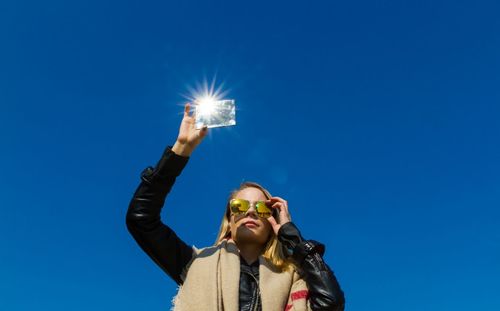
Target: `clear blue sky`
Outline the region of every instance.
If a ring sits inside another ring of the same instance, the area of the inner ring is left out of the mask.
[[[161,216],[187,243],[202,247],[214,242],[228,193],[243,180],[258,181],[289,202],[292,217],[306,238],[322,241],[328,248],[324,259],[333,268],[345,292],[348,310],[500,310],[499,284],[500,274],[500,25],[498,1],[317,1],[313,2],[167,1],[16,1],[0,2],[0,212],[0,310],[168,310],[176,286],[138,247],[125,228],[125,213],[143,168],[156,163],[165,147],[175,141],[187,86],[216,75],[237,102],[237,127],[214,129],[195,153],[172,191]]]

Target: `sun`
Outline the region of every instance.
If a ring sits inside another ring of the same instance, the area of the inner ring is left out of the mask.
[[[196,109],[196,113],[201,117],[208,117],[212,115],[212,114],[216,112],[216,107],[215,103],[219,100],[217,97],[206,96],[195,100],[194,102]]]
[[[210,106],[215,102],[220,100],[226,96],[230,91],[224,89],[224,84],[222,81],[216,88],[216,78],[214,77],[210,83],[204,78],[202,83],[196,83],[195,87],[187,86],[188,94],[183,96],[195,105],[205,106],[203,108],[199,107],[203,110],[210,110]]]

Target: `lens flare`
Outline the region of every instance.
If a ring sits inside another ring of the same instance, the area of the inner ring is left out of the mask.
[[[187,86],[189,94],[183,96],[191,102],[196,105],[204,105],[208,106],[213,105],[214,102],[221,100],[228,94],[228,90],[224,90],[224,83],[220,83],[216,88],[215,76],[211,83],[208,83],[207,79],[205,78],[202,83],[196,83],[195,87]]]
[[[227,95],[228,91],[223,89],[224,84],[222,82],[216,89],[215,84],[215,77],[210,84],[209,84],[205,78],[202,84],[197,84],[195,88],[188,86],[189,95],[185,96],[194,106],[196,117],[196,129],[205,126],[209,128],[216,127],[230,126],[236,124],[235,117],[235,109],[234,100],[222,100]]]
[[[218,100],[214,97],[210,97],[206,96],[208,97],[203,97],[199,99],[195,100],[196,110],[197,115],[201,117],[207,117],[211,115],[216,112],[216,103]]]

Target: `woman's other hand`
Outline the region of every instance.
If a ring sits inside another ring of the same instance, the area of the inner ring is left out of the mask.
[[[171,150],[178,155],[182,156],[189,157],[194,150],[207,134],[209,129],[205,126],[200,129],[195,129],[195,114],[190,115],[191,104],[186,102],[184,110],[184,115],[180,126],[177,140]]]
[[[291,221],[291,218],[288,210],[288,206],[287,201],[279,197],[271,197],[270,199],[266,201],[267,205],[274,209],[278,209],[279,213],[279,224],[274,217],[275,216],[271,216],[267,219],[270,223],[276,235],[277,235],[279,230],[282,224],[283,225]]]

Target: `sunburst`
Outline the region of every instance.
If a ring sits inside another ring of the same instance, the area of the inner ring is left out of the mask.
[[[229,90],[224,90],[224,83],[220,83],[216,88],[215,76],[211,83],[208,83],[207,79],[205,78],[202,83],[197,83],[195,87],[187,86],[189,94],[183,96],[187,99],[194,105],[196,116],[196,126],[198,128],[204,125],[211,127],[229,126],[235,124],[235,115],[234,100],[226,100],[222,99],[229,93]]]

